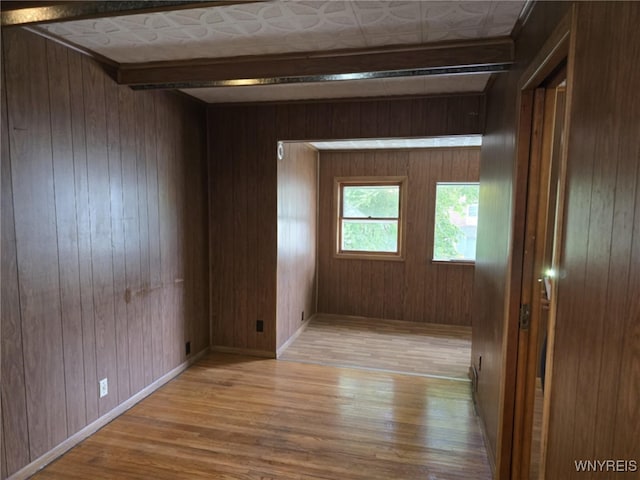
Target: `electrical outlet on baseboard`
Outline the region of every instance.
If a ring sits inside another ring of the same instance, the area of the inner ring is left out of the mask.
[[[100,398],[104,397],[109,394],[108,393],[108,380],[109,379],[105,378],[99,381],[99,396]]]

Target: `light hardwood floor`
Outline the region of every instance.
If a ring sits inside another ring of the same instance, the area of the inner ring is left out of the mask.
[[[278,357],[282,360],[338,366],[346,366],[449,378],[468,381],[468,371],[470,363],[471,339],[471,327],[445,325],[389,320],[357,318],[332,315],[318,315],[311,320],[305,331]]]
[[[540,377],[536,377],[536,383],[533,418],[532,440],[531,447],[530,480],[538,480],[540,467],[541,457],[542,428],[543,414],[544,394],[542,388]]]
[[[36,479],[254,479],[313,480],[490,479],[490,472],[477,419],[474,414],[468,383],[426,377],[262,359],[212,352],[177,378],[115,420],[35,476]]]

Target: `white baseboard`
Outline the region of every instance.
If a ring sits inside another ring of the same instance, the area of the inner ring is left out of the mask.
[[[50,463],[58,458],[116,418],[184,371],[209,351],[204,349],[164,375],[104,415],[74,434],[46,453],[13,474],[6,480],[21,480],[26,479],[33,475]]]
[[[276,358],[279,358],[286,348],[290,346],[292,342],[300,336],[308,326],[311,321],[315,318],[317,314],[314,314],[309,318],[302,322],[300,326],[288,340],[281,346],[277,350],[276,354]]]
[[[276,358],[276,353],[271,351],[263,350],[240,348],[230,347],[218,345],[210,346],[210,350],[214,352],[225,353],[250,356],[264,358]]]

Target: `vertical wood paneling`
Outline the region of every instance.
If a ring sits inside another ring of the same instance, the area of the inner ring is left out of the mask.
[[[64,384],[64,371],[55,202],[51,141],[51,122],[49,104],[46,49],[44,40],[32,36],[25,42],[21,42],[19,33],[12,31],[5,34],[5,60],[13,66],[6,69],[8,118],[19,282],[27,411],[30,445],[30,458],[34,460],[67,437],[66,403]]]
[[[316,311],[316,239],[318,151],[304,144],[294,144],[286,143],[284,147],[284,158],[278,161],[278,244],[277,287],[277,348],[281,347],[301,326],[301,316],[303,311],[306,319],[314,315]]]
[[[158,326],[162,333],[162,358],[163,372],[172,369],[171,343],[170,339],[173,338],[172,324],[175,313],[175,306],[173,300],[173,295],[175,275],[171,264],[173,256],[171,228],[173,221],[172,209],[175,208],[175,201],[171,193],[171,173],[168,168],[173,158],[169,127],[172,113],[167,104],[159,103],[156,107],[156,126],[158,133],[158,137],[166,140],[158,145],[158,167],[159,215],[162,220],[160,226],[160,246],[162,265],[161,271],[162,285],[161,296],[162,320]]]
[[[136,144],[137,196],[140,254],[140,281],[139,288],[140,292],[139,299],[141,314],[141,330],[142,344],[141,349],[142,363],[142,385],[147,386],[153,379],[152,352],[152,326],[150,314],[150,306],[147,297],[150,286],[150,246],[147,195],[147,138],[146,129],[154,127],[154,122],[145,123],[149,104],[145,101],[149,96],[145,96],[135,103],[134,116],[136,124]]]
[[[562,275],[558,285],[558,299],[552,380],[546,478],[600,478],[614,473],[577,474],[574,459],[639,459],[640,414],[637,399],[640,394],[639,327],[640,305],[637,298],[639,264],[637,243],[639,199],[638,192],[638,106],[636,85],[640,78],[638,63],[628,60],[639,56],[637,23],[640,13],[638,5],[632,2],[577,2],[572,34],[575,53],[569,62],[571,102],[569,110],[567,193],[561,250]],[[473,363],[483,356],[477,395],[478,409],[484,423],[490,452],[498,452],[497,474],[501,479],[509,464],[511,431],[500,431],[502,394],[508,397],[509,371],[504,340],[511,325],[504,315],[508,292],[513,224],[512,210],[516,115],[518,78],[567,9],[567,3],[543,2],[535,7],[516,44],[516,69],[496,81],[488,98],[487,126],[482,155],[479,246],[475,281]]]
[[[319,212],[318,239],[319,311],[325,313],[462,325],[469,325],[470,311],[469,295],[473,279],[473,267],[466,265],[451,265],[435,264],[431,262],[435,203],[435,187],[437,181],[477,181],[477,177],[469,177],[469,172],[476,173],[477,168],[467,168],[467,164],[479,163],[479,149],[420,149],[413,150],[358,152],[320,152]],[[344,176],[408,176],[405,233],[405,260],[399,261],[341,259],[334,257],[336,209],[335,205],[334,178]]]
[[[260,106],[209,106],[208,113],[210,188],[210,242],[212,325],[213,345],[276,351],[277,219],[277,175],[276,144],[277,140],[306,140],[422,136],[482,133],[482,95],[464,95],[454,101],[454,97],[439,97],[410,100],[380,101],[376,100]],[[378,261],[360,265],[362,291],[370,290],[367,277],[375,284],[386,281],[399,291],[391,295],[402,298],[405,281],[397,266],[385,273],[385,266]],[[348,306],[350,293],[346,281],[333,283],[329,288],[336,291],[331,297]],[[257,185],[255,195],[251,188],[252,182],[240,181],[236,186],[233,182],[233,172],[245,172],[250,179],[252,164],[256,165]],[[371,296],[369,309],[378,317],[384,316],[384,303],[382,297]],[[265,321],[265,333],[256,335],[254,321],[259,318]],[[234,272],[234,283],[242,289],[235,292],[229,281],[230,272]],[[257,289],[254,293],[250,287],[255,271]],[[243,321],[233,313],[238,310],[247,314]],[[243,268],[234,268],[234,262],[244,262]],[[339,265],[338,269],[347,275],[349,269]],[[257,309],[248,309],[248,303],[254,302]],[[255,250],[253,239],[261,238]],[[250,280],[236,277],[243,274]],[[242,327],[235,324],[240,321],[244,323]],[[236,233],[247,238],[237,238]]]
[[[276,109],[272,107],[259,112],[254,128],[258,125],[261,133],[260,141],[257,142],[258,160],[258,174],[259,182],[257,200],[251,208],[255,208],[258,215],[258,229],[257,233],[261,239],[258,250],[258,282],[259,286],[258,295],[258,315],[265,323],[265,331],[258,339],[257,350],[275,350],[276,340],[275,318],[276,314],[276,299],[272,288],[277,280],[277,230],[274,226],[275,217],[277,213],[277,162],[276,141],[278,137],[276,119]],[[255,261],[257,257],[250,255],[251,261]],[[226,208],[226,205],[219,205],[220,208]],[[214,278],[212,284],[219,280]],[[236,250],[236,254],[244,254]],[[255,329],[249,328],[250,332]]]
[[[83,74],[83,57],[69,54],[70,91],[74,94],[76,101],[71,102],[71,106],[73,137],[73,146],[76,200],[76,217],[78,235],[79,261],[80,270],[79,274],[82,318],[82,325],[85,386],[84,392],[85,398],[87,422],[92,422],[98,418],[98,381],[96,367],[96,344],[92,270],[92,259],[87,164],[87,146],[85,122]]]
[[[509,323],[506,313],[509,300],[508,285],[511,281],[512,242],[514,225],[513,212],[516,142],[518,83],[524,70],[532,60],[571,4],[567,2],[538,2],[517,38],[516,63],[509,73],[497,77],[487,96],[486,121],[480,163],[480,186],[479,219],[471,321],[473,327],[472,362],[479,374],[476,403],[486,437],[487,450],[494,464],[497,478],[502,478],[509,470],[511,464],[510,451],[512,442],[511,417],[502,422],[504,411],[500,408],[513,409],[513,402],[503,402],[504,397],[512,394],[513,388],[501,390],[505,381],[514,382],[515,370],[511,369],[512,361],[508,362],[503,353],[508,351],[505,341],[507,331],[518,322]]]
[[[260,158],[249,154],[247,157],[246,176],[248,201],[247,206],[247,230],[254,233],[248,236],[248,242],[247,247],[249,251],[256,252],[260,246],[262,240],[262,236],[258,234],[258,210],[256,207],[259,187],[261,183],[261,179],[258,174]],[[254,328],[250,328],[252,325],[251,319],[257,320],[259,308],[258,304],[255,300],[259,297],[261,288],[258,278],[258,266],[256,262],[248,261],[246,266],[247,284],[247,290],[248,296],[254,300],[247,302],[246,309],[247,322],[249,326],[248,333],[248,348],[257,349],[264,334],[257,333]],[[254,118],[248,127],[252,129],[261,128],[257,126],[257,119]]]
[[[120,144],[120,119],[119,90],[115,84],[105,82],[105,103],[111,107],[107,109],[107,129],[109,168],[111,212],[111,224],[113,251],[112,257],[114,274],[114,298],[117,383],[118,401],[122,402],[131,396],[127,312],[127,294],[124,221],[125,217],[124,208],[122,160]]]
[[[141,270],[140,223],[138,200],[139,196],[138,187],[137,155],[138,123],[135,114],[134,93],[127,89],[119,89],[120,133],[120,152],[122,164],[123,192],[123,208],[125,257],[126,295],[128,353],[130,377],[130,393],[135,394],[144,386],[143,343],[143,313],[141,300],[143,291],[143,286]]]
[[[5,444],[3,440],[4,436],[4,430],[3,419],[1,413],[1,408],[0,411],[0,478],[6,478],[7,474],[7,468],[6,457]]]
[[[318,170],[318,202],[320,198],[332,198],[330,203],[325,209],[318,209],[318,229],[323,225],[331,225],[331,220],[335,207],[333,200],[333,184],[330,175],[331,168],[326,168]],[[323,276],[329,275],[334,264],[328,264],[326,268],[322,270],[318,269],[318,296],[317,300],[318,310],[320,312],[327,308],[325,304],[326,299],[334,297],[333,289],[336,284],[324,280]],[[335,164],[337,155],[323,161],[327,163]],[[320,262],[320,255],[321,253],[319,240],[318,242],[317,261]],[[332,244],[336,240],[332,237]]]
[[[577,478],[572,460],[585,458],[635,460],[640,459],[640,409],[637,404],[640,393],[640,303],[637,299],[639,270],[638,241],[640,232],[640,153],[637,136],[640,120],[637,85],[640,80],[640,66],[628,59],[640,56],[640,35],[636,27],[640,6],[632,2],[595,2],[577,4],[574,35],[576,53],[569,87],[572,97],[569,110],[570,126],[567,135],[567,190],[561,264],[563,276],[559,279],[554,349],[546,475],[550,478]]]
[[[231,338],[227,338],[224,332],[224,326],[232,322],[222,322],[220,318],[228,318],[226,312],[229,302],[222,300],[225,286],[217,283],[222,277],[225,270],[223,263],[226,257],[224,247],[233,248],[233,243],[228,240],[229,228],[221,229],[220,225],[228,225],[229,219],[223,216],[229,213],[229,209],[219,208],[220,205],[230,204],[225,197],[226,188],[230,185],[230,179],[226,174],[228,162],[228,156],[219,144],[213,142],[213,135],[209,135],[207,139],[209,157],[215,150],[220,157],[220,162],[209,162],[209,243],[211,290],[209,296],[211,307],[211,345],[231,345]],[[212,131],[214,127],[223,123],[222,115],[215,115],[209,110],[207,114],[207,130]],[[231,148],[230,142],[225,142],[225,148]]]
[[[206,347],[209,339],[206,252],[207,229],[203,108],[166,93],[135,93],[114,83],[92,61],[20,29],[3,32],[3,56],[2,145],[2,417],[2,479],[20,469],[184,361],[185,334],[192,336],[192,354]],[[109,394],[98,400],[98,380],[102,378],[109,378]],[[191,311],[187,314],[184,298],[189,298]]]
[[[431,162],[423,162],[422,151],[409,151],[409,159],[407,179],[407,188],[411,192],[412,200],[406,207],[407,216],[406,223],[407,231],[413,234],[406,236],[405,251],[405,268],[403,317],[408,321],[423,321],[424,313],[425,279],[424,269],[430,257],[427,251],[427,229],[420,218],[425,216],[425,206],[429,205],[427,197],[430,174]]]
[[[235,320],[233,309],[235,301],[233,285],[228,281],[220,281],[225,277],[232,278],[233,265],[232,261],[235,254],[235,245],[232,226],[233,218],[233,209],[226,207],[233,205],[232,174],[232,142],[225,142],[217,146],[221,161],[212,164],[212,181],[216,182],[211,187],[213,200],[210,207],[212,222],[211,239],[216,238],[215,244],[215,250],[212,261],[214,272],[212,283],[219,292],[212,306],[215,310],[213,328],[213,345],[233,345],[233,327]],[[210,128],[217,128],[218,124],[231,121],[225,116],[211,122]]]
[[[176,97],[171,97],[172,117],[179,121],[173,124],[171,129],[173,144],[172,180],[175,190],[175,199],[176,203],[175,214],[175,225],[174,234],[175,248],[173,257],[175,260],[174,303],[176,307],[173,324],[175,342],[173,346],[174,366],[178,365],[185,360],[185,342],[190,323],[185,317],[185,251],[184,233],[186,229],[185,214],[187,205],[185,199],[186,190],[184,169],[176,163],[183,157],[185,150],[181,141],[185,132],[184,114],[180,100]]]
[[[185,314],[191,321],[193,328],[191,339],[193,353],[209,347],[210,320],[208,311],[204,311],[199,305],[208,304],[209,290],[209,238],[207,229],[199,229],[195,231],[189,227],[183,231],[185,253],[189,255],[186,261],[187,275],[190,279],[187,286],[191,296],[187,298],[187,308]],[[208,171],[206,161],[200,170],[188,169],[185,173],[185,199],[187,192],[194,191],[195,195],[193,199],[185,200],[186,220],[189,225],[208,225]],[[202,153],[206,151],[206,131],[203,127],[206,123],[206,116],[204,110],[199,108],[193,108],[186,113],[185,126],[187,132],[194,132],[194,142],[185,145],[189,157],[201,157]]]
[[[625,390],[623,383],[625,378],[633,378],[639,374],[632,371],[620,372],[620,366],[623,361],[624,349],[620,345],[626,345],[628,356],[635,349],[635,355],[637,359],[640,345],[626,344],[625,337],[638,338],[633,332],[633,312],[639,312],[640,308],[634,295],[629,295],[628,292],[639,291],[638,269],[632,267],[640,265],[638,241],[640,234],[640,162],[621,161],[618,157],[615,178],[615,198],[613,202],[612,220],[611,229],[617,233],[611,236],[610,256],[608,269],[609,283],[604,302],[608,309],[602,320],[603,353],[599,385],[599,391],[610,392]],[[619,396],[611,396],[598,398],[597,412],[594,429],[598,433],[595,437],[595,451],[602,451],[612,458],[619,451],[630,458],[634,452],[628,450],[623,452],[618,447],[626,448],[626,441],[616,444],[618,430],[609,427],[615,423],[619,406]],[[636,395],[625,396],[625,406],[621,411],[630,419],[638,415],[629,399]],[[624,136],[613,132],[614,144],[626,144]],[[628,438],[637,438],[640,432],[633,433]],[[629,280],[617,282],[618,278]],[[631,331],[631,335],[625,335],[626,331]],[[633,363],[628,363],[627,368],[631,367]]]
[[[208,295],[210,307],[209,317],[210,327],[210,346],[221,342],[221,323],[219,319],[221,315],[222,303],[220,299],[221,291],[220,287],[214,284],[214,279],[219,279],[221,275],[220,262],[222,258],[221,249],[224,242],[219,239],[220,233],[216,242],[212,240],[222,222],[216,207],[220,201],[223,183],[219,180],[223,162],[214,162],[210,160],[215,148],[213,135],[209,133],[213,130],[212,126],[222,123],[220,119],[220,112],[213,112],[207,109],[206,118],[206,127],[207,131],[206,144],[208,167],[207,187],[208,201],[208,244],[209,260],[208,269],[210,284]]]
[[[0,61],[0,123],[0,128],[2,131],[2,137],[0,151],[0,155],[5,156],[9,155],[7,143],[8,137],[6,129],[7,120],[6,111],[6,97],[4,89],[4,85],[5,81],[3,64]],[[4,446],[4,428],[2,412],[2,369],[0,366],[0,478],[6,477],[6,454]],[[2,357],[2,327],[0,323],[0,360]],[[1,237],[1,225],[2,211],[0,208],[0,246],[3,241]],[[0,182],[0,206],[2,203],[1,197],[2,187],[2,182]],[[1,284],[2,272],[0,269],[0,293],[1,291]],[[0,318],[2,317],[1,298],[0,299]]]
[[[378,102],[367,102],[361,104],[360,109],[360,132],[362,138],[375,138],[379,135],[378,132]]]
[[[233,229],[234,243],[239,251],[246,252],[248,247],[248,234],[247,221],[249,205],[249,193],[247,189],[247,150],[248,146],[246,142],[238,142],[233,144],[233,158],[238,160],[233,162],[232,167],[233,202],[235,211],[233,222]],[[234,338],[248,338],[248,330],[253,322],[247,316],[247,303],[254,300],[248,296],[247,277],[248,259],[246,255],[233,255],[232,260],[233,266],[232,287],[237,298],[234,306],[233,319],[234,317],[233,332]],[[242,121],[246,116],[245,111],[241,110],[231,117],[235,130],[245,137],[244,129],[248,126]]]
[[[2,74],[2,102],[1,109],[2,117],[0,126],[2,135],[1,150],[1,231],[1,289],[1,309],[0,313],[1,323],[2,358],[1,367],[2,372],[1,395],[3,423],[3,439],[2,444],[6,461],[4,474],[14,472],[29,461],[29,445],[26,404],[26,395],[24,361],[22,349],[22,323],[18,282],[18,265],[16,247],[10,150],[9,143],[9,128],[7,116],[6,78],[3,63]]]
[[[625,232],[624,237],[630,241],[629,277],[626,289],[622,283],[611,289],[611,299],[608,305],[613,305],[612,316],[621,309],[624,322],[618,320],[622,333],[619,337],[607,339],[605,347],[608,355],[611,351],[619,353],[620,357],[612,356],[614,361],[619,359],[619,364],[610,360],[605,367],[600,379],[601,388],[612,387],[610,374],[614,377],[613,371],[619,372],[617,378],[617,395],[607,395],[605,411],[607,415],[600,415],[596,428],[611,424],[609,419],[613,418],[613,428],[609,427],[596,448],[601,447],[607,439],[613,438],[613,456],[618,455],[622,458],[638,458],[640,454],[636,440],[640,435],[640,424],[637,420],[640,414],[638,400],[640,393],[640,366],[638,362],[640,355],[640,297],[628,293],[640,291],[640,166],[636,161],[635,202],[634,208],[628,203],[632,198],[626,195],[624,174],[630,163],[625,162],[626,167],[619,171],[619,186],[624,193],[617,209],[614,227],[616,232]],[[624,250],[619,250],[620,256],[614,254],[611,267],[622,273],[625,267],[619,262],[623,262]],[[626,223],[632,217],[622,214],[626,208],[635,210],[633,230],[621,227],[620,222]],[[627,150],[633,147],[632,137],[626,137],[625,142]],[[626,240],[616,240],[615,247],[621,246],[618,242]],[[614,390],[604,390],[610,393]]]
[[[47,50],[49,77],[49,94],[52,120],[51,124],[56,216],[62,323],[63,334],[67,427],[69,436],[81,429],[86,423],[86,410],[84,390],[82,319],[79,277],[78,242],[76,219],[76,201],[75,188],[67,188],[74,183],[74,165],[67,51],[64,47],[47,43]]]
[[[146,139],[147,182],[146,189],[147,197],[149,228],[149,281],[147,306],[152,326],[151,332],[152,348],[151,369],[154,381],[162,374],[162,356],[163,352],[162,339],[162,329],[157,327],[161,324],[162,312],[162,284],[161,267],[162,261],[160,247],[160,223],[158,185],[158,137],[156,119],[156,95],[148,95],[144,98],[146,117]]]
[[[97,373],[98,379],[109,378],[115,380],[117,376],[115,342],[115,328],[113,278],[113,262],[111,228],[111,217],[109,167],[107,149],[106,109],[104,87],[104,75],[96,64],[85,60],[83,64],[83,73],[84,85],[88,191],[90,196],[89,211],[92,277],[96,343]],[[115,394],[99,399],[99,414],[102,415],[117,406],[117,382],[112,381],[112,388]]]
[[[438,318],[443,312],[438,309],[440,305],[438,294],[439,283],[438,281],[440,270],[439,265],[434,265],[435,268],[426,269],[424,273],[424,318]],[[434,251],[433,244],[435,219],[435,208],[425,208],[425,213],[427,248],[427,263],[433,256]],[[443,151],[439,149],[433,151],[432,157],[429,163],[429,179],[443,178],[442,166],[443,164]],[[434,180],[427,181],[427,186],[430,182],[432,187],[426,189],[427,205],[435,205],[436,195]]]

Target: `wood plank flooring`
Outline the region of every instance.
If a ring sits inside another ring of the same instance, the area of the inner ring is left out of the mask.
[[[316,480],[487,479],[491,477],[481,434],[467,383],[426,377],[262,359],[212,352],[176,379],[166,385],[36,475],[35,479],[251,479]]]
[[[542,438],[543,407],[544,403],[544,393],[542,389],[541,381],[540,377],[536,377],[536,383],[533,418],[532,440],[531,447],[530,480],[538,480],[539,476],[541,458]]]
[[[305,331],[280,355],[279,359],[299,362],[338,366],[345,366],[450,378],[468,381],[468,370],[470,363],[471,339],[471,327],[434,324],[328,315],[318,315],[312,319]]]

